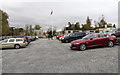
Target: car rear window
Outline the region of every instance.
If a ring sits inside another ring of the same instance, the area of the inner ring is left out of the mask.
[[[23,39],[16,39],[16,42],[23,41]]]

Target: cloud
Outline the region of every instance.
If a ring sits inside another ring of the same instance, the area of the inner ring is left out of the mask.
[[[15,2],[4,3],[3,1],[2,8],[3,10],[8,13],[9,17],[9,22],[11,26],[22,27],[24,27],[25,24],[31,24],[33,25],[38,24],[42,26],[44,28],[42,29],[47,29],[47,27],[53,26],[58,28],[63,28],[69,22],[73,23],[78,22],[80,22],[80,24],[85,23],[86,21],[87,16],[91,16],[89,17],[92,18],[92,21],[97,20],[103,13],[105,16],[105,18],[107,22],[109,22],[117,24],[118,12],[118,4],[117,6],[118,0],[96,0],[90,0],[92,1],[86,0],[74,0],[76,1],[70,0],[70,2],[67,0],[66,1],[60,0],[57,1],[53,0],[51,2],[47,0],[42,0],[39,2],[38,2],[35,0],[31,0],[29,1]],[[50,15],[51,10],[54,10],[53,15]],[[31,2],[32,1],[34,2]]]

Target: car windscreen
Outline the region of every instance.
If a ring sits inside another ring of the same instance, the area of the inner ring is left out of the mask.
[[[7,43],[8,40],[6,39],[7,40],[3,40],[2,43]]]
[[[108,32],[112,32],[111,33],[117,30],[115,29],[113,29]]]
[[[93,35],[86,35],[86,36],[81,39],[88,39]]]

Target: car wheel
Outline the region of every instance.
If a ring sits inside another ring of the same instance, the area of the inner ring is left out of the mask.
[[[113,41],[109,41],[108,43],[108,47],[113,47],[114,45]]]
[[[13,47],[16,49],[19,49],[20,47],[21,46],[17,44]]]
[[[85,48],[87,48],[85,44],[80,44],[79,49],[83,51],[87,49]]]

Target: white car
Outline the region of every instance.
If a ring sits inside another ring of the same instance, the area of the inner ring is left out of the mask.
[[[25,38],[10,38],[8,39],[2,40],[0,43],[0,48],[12,48],[19,49],[21,47],[26,47],[27,43],[24,39]]]

